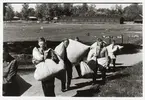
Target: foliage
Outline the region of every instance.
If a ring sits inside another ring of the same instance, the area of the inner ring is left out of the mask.
[[[22,19],[27,20],[28,20],[29,12],[29,5],[26,3],[21,6],[23,6],[21,11]]]
[[[126,20],[134,20],[140,13],[142,16],[142,5],[134,4],[131,5],[124,8],[124,16]]]
[[[29,8],[28,11],[28,16],[35,16],[35,9],[33,8]]]
[[[16,16],[20,18],[22,17],[21,13],[20,13],[16,11],[15,13],[15,17]]]
[[[28,18],[28,16],[36,16],[38,19],[43,20],[50,20],[54,18],[55,17],[59,17],[57,18],[64,16],[73,16],[77,17],[80,16],[85,17],[85,16],[89,17],[96,16],[99,14],[108,15],[117,15],[126,19],[124,20],[134,20],[137,16],[142,15],[142,5],[138,4],[132,4],[124,8],[123,9],[122,5],[116,5],[111,7],[111,9],[106,8],[102,8],[96,9],[96,5],[92,4],[90,4],[84,3],[79,5],[75,5],[71,3],[64,3],[60,4],[56,3],[48,3],[36,4],[35,9],[33,8],[29,8],[29,4],[26,4],[26,3],[21,6],[23,6],[21,11],[20,14],[17,12],[14,14],[17,16],[22,17],[22,19],[27,20]],[[4,3],[4,16],[7,17],[8,20],[11,20],[13,16],[13,10],[11,6],[9,5],[7,6],[7,3]],[[6,9],[7,8],[7,11]]]
[[[12,20],[14,16],[14,11],[11,5],[10,4],[6,4],[4,8],[5,8],[5,13],[4,11],[5,14],[4,19],[7,20]]]

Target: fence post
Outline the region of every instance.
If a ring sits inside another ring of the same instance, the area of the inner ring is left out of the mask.
[[[123,43],[123,34],[121,34],[122,39],[121,37],[122,41],[122,45]]]

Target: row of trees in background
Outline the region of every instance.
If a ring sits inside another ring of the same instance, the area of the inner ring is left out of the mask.
[[[123,17],[127,20],[131,21],[134,20],[140,13],[142,16],[142,5],[136,4],[138,3],[132,4],[124,8],[120,5],[113,6],[111,9],[103,8],[96,9],[96,6],[98,5],[93,4],[89,4],[89,5],[86,3],[81,4],[83,5],[74,5],[70,3],[58,4],[46,3],[40,4],[36,4],[35,9],[28,6],[30,5],[26,3],[21,6],[23,6],[21,10],[21,12],[14,12],[13,7],[10,5],[12,4],[4,3],[4,19],[7,20],[12,20],[14,16],[16,16],[24,20],[28,20],[28,16],[34,16],[41,20],[49,20],[49,18],[57,17],[68,16],[76,16],[74,17],[81,16],[83,17],[88,16],[88,17],[97,16],[98,14],[111,15],[120,15],[118,16]]]

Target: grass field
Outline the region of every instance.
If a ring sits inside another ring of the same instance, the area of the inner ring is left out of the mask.
[[[91,44],[96,41],[96,37],[109,36],[118,36],[122,34],[124,35],[123,40],[124,43],[132,42],[133,44],[135,43],[139,44],[136,42],[142,43],[142,25],[140,24],[59,24],[61,23],[50,24],[38,23],[40,24],[34,23],[4,23],[4,35],[3,33],[4,41],[7,42],[7,41],[14,42],[18,42],[15,44],[10,45],[10,51],[16,53],[15,56],[18,60],[19,59],[18,61],[22,62],[21,65],[28,65],[29,63],[32,64],[31,61],[31,56],[33,47],[37,45],[37,42],[33,42],[33,41],[37,41],[38,38],[42,36],[51,41],[60,41],[57,43],[51,42],[52,45],[56,46],[62,39],[66,38],[70,38],[74,39],[77,35],[79,37],[81,41],[85,42],[89,42]],[[127,53],[127,52],[131,53],[131,49],[134,53],[133,49],[134,50],[137,48],[132,46],[134,45],[124,45],[125,47],[125,49],[123,53]],[[121,38],[115,38],[118,40],[115,42],[121,43]],[[109,39],[110,38],[104,38],[108,43]],[[140,37],[132,37],[136,35]],[[91,33],[90,34],[88,37],[87,33]],[[31,55],[25,55],[26,53]],[[43,30],[42,28],[43,26]]]
[[[120,71],[117,76],[119,77],[116,77],[110,78],[110,82],[103,87],[102,90],[103,92],[97,95],[104,96],[112,96],[123,97],[121,96],[128,97],[138,97],[142,96],[142,70],[143,72],[142,67],[142,62],[139,63],[135,65],[130,68],[129,67],[124,70]],[[120,78],[121,77],[123,78]],[[110,91],[107,91],[108,90]]]
[[[40,37],[44,37],[49,40],[54,41],[60,41],[65,38],[70,38],[74,39],[77,35],[82,41],[87,42],[94,42],[96,39],[96,37],[109,36],[118,36],[122,34],[124,35],[124,41],[131,41],[133,36],[137,34],[140,39],[142,36],[142,25],[140,24],[134,24],[130,25],[126,24],[62,24],[58,23],[54,24],[47,24],[39,23],[41,24],[33,23],[4,23],[4,41],[35,41]],[[118,41],[121,41],[121,39],[118,39]],[[89,32],[89,36],[87,35]],[[130,39],[127,38],[130,37]]]
[[[74,96],[81,97],[79,96],[93,97],[91,96],[98,97],[141,97],[143,96],[142,91],[143,91],[142,86],[143,85],[142,82],[142,62],[140,62],[133,66],[125,68],[126,69],[122,69],[119,71],[115,73],[113,77],[108,77],[108,79],[107,84],[106,84],[102,86],[95,85],[91,88],[87,90],[81,91],[76,95]]]
[[[123,44],[124,46],[123,54],[132,54],[137,52],[136,49],[140,49],[139,47],[134,46],[134,44],[139,42],[139,44],[142,44],[142,25],[140,24],[88,24],[58,24],[60,23],[52,24],[47,24],[39,23],[41,24],[31,23],[4,23],[4,32],[3,36],[4,38],[4,42],[9,42],[7,41],[14,42],[20,42],[20,44],[14,45],[12,45],[11,49],[15,51],[16,51],[14,55],[19,61],[20,67],[19,65],[19,69],[21,69],[25,72],[26,72],[30,73],[30,69],[34,70],[34,66],[32,66],[32,62],[31,61],[32,57],[31,53],[33,47],[30,41],[36,41],[40,37],[44,37],[49,40],[52,41],[60,41],[65,38],[70,38],[74,39],[77,35],[79,37],[81,41],[93,43],[96,39],[96,37],[109,36],[115,36],[115,37],[119,36],[123,34],[124,38],[124,43],[133,43],[131,44]],[[115,77],[107,77],[108,81],[105,85],[98,88],[98,86],[95,86],[88,90],[83,90],[78,92],[80,93],[74,96],[85,96],[84,94],[87,93],[86,96],[109,97],[138,97],[142,96],[142,62],[141,62],[137,64],[136,65],[119,70],[114,76]],[[117,38],[117,42],[121,44],[121,38]],[[24,52],[29,52],[29,54],[25,54],[22,50],[26,51]],[[108,41],[107,38],[103,38],[107,41]],[[97,90],[100,89],[101,91]],[[89,35],[87,34],[90,33]],[[25,42],[28,41],[27,43]]]

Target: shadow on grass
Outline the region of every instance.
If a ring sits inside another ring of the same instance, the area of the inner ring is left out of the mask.
[[[99,93],[100,91],[100,85],[96,85],[98,86],[88,89],[84,90],[78,90],[77,93],[72,97],[92,97],[94,93]]]
[[[107,76],[107,79],[108,81],[118,79],[130,76],[130,74],[126,73],[118,73],[114,75]]]
[[[127,68],[128,67],[132,67],[130,66],[118,66],[116,67],[111,67],[107,70],[108,74],[110,72],[115,72],[123,70]]]
[[[84,90],[77,90],[77,93],[73,96],[76,97],[92,97],[95,93],[95,95],[99,93],[100,91],[101,93],[101,88],[100,88],[102,85],[102,80],[97,80],[95,85],[88,89]],[[127,73],[123,73],[120,72],[107,76],[107,80],[106,83],[112,80],[119,79],[130,76],[131,75]],[[86,82],[75,84],[77,86],[73,87],[71,88],[73,89],[77,89],[82,87],[87,86],[92,84],[92,80],[91,82]],[[123,69],[127,68],[127,66],[119,66],[121,67],[116,68],[120,70]]]
[[[96,84],[98,85],[95,85],[88,89],[84,90],[77,90],[77,93],[72,97],[92,97],[95,93],[95,95],[99,93],[100,91],[101,93],[101,85],[102,81],[97,81]],[[107,79],[108,81],[106,82],[116,79],[124,78],[122,77],[128,77],[129,75],[130,74],[126,74],[118,73],[118,74],[111,76],[107,77]],[[89,85],[93,82],[88,82],[90,83],[79,83],[77,87],[75,87],[75,89],[78,88],[83,87],[87,85]]]
[[[71,86],[69,90],[72,90],[81,88],[92,84],[92,81],[88,82],[78,83],[74,85],[76,86]]]

